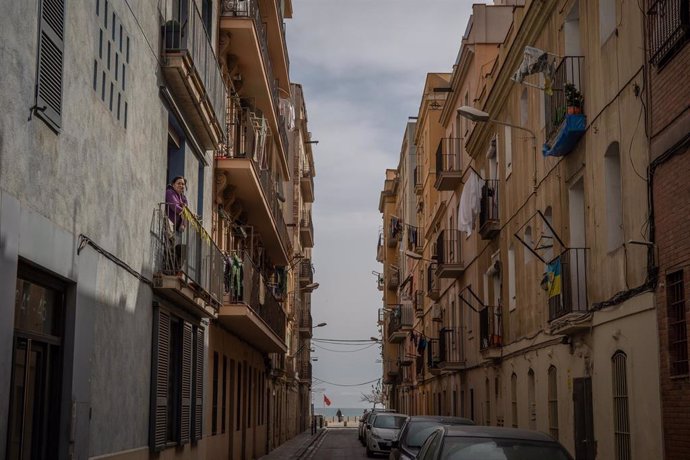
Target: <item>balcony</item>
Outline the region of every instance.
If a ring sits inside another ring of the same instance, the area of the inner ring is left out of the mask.
[[[649,44],[649,62],[657,67],[661,68],[674,57],[676,53],[690,37],[690,6],[686,0],[650,0],[646,16]]]
[[[408,335],[413,326],[414,317],[412,304],[401,304],[393,306],[393,310],[389,314],[388,325],[387,329],[389,342],[394,343],[399,343],[405,339]]]
[[[222,2],[220,22],[221,37],[219,41],[223,54],[228,56],[228,71],[235,74],[241,83],[240,96],[253,100],[257,108],[267,116],[271,132],[278,134],[276,141],[280,154],[279,158],[284,171],[288,171],[289,167],[287,163],[288,145],[287,132],[280,118],[279,103],[279,89],[289,93],[289,80],[284,72],[274,70],[265,22],[262,17],[259,0],[231,0]]]
[[[440,296],[439,281],[437,275],[437,263],[433,262],[435,263],[430,263],[427,269],[427,296],[433,300],[439,300]]]
[[[240,254],[234,259],[230,275],[225,278],[225,295],[218,316],[219,322],[228,330],[261,351],[268,353],[285,353],[287,349],[285,342],[286,316],[280,304],[267,287],[263,276],[247,254]]]
[[[314,182],[312,172],[308,170],[304,170],[301,174],[300,179],[300,185],[302,193],[302,197],[304,202],[313,203],[315,198],[314,197]]]
[[[549,310],[549,320],[552,333],[567,334],[575,333],[589,328],[591,324],[591,319],[583,318],[589,310],[587,295],[587,265],[585,248],[572,248],[566,250],[559,256],[547,265],[548,284],[547,291]],[[569,320],[578,320],[574,322]]]
[[[462,138],[442,138],[439,144],[436,153],[436,175],[435,188],[440,191],[452,191],[457,189],[462,182],[462,167],[461,163],[462,157]]]
[[[445,328],[440,331],[439,343],[440,353],[440,357],[439,368],[447,370],[460,370],[465,368],[465,360],[461,330],[458,328]]]
[[[479,231],[482,239],[489,240],[495,237],[500,232],[499,203],[499,180],[486,180],[482,188],[479,221],[480,226]]]
[[[424,292],[421,290],[417,290],[414,292],[413,303],[416,317],[424,317]]]
[[[402,238],[403,228],[402,222],[396,217],[392,215],[388,229],[387,242],[387,247],[392,248],[396,247]]]
[[[287,362],[287,356],[283,353],[269,353],[270,367],[270,375],[277,378],[286,376],[288,371]]]
[[[406,245],[406,249],[414,252],[420,254],[423,252],[423,236],[420,229],[418,227],[410,225],[406,225],[407,232]]]
[[[429,372],[433,375],[438,375],[442,373],[442,369],[440,366],[441,359],[439,339],[433,338],[428,338],[427,350],[428,354],[427,361],[427,365]]]
[[[302,309],[299,314],[299,333],[301,337],[306,338],[312,338],[312,327],[313,321],[311,313],[306,309]]]
[[[413,173],[413,182],[414,190],[416,195],[421,195],[423,188],[423,184],[422,167],[418,165],[414,168]]]
[[[312,248],[314,245],[314,229],[310,211],[306,211],[303,215],[302,219],[300,221],[300,237],[301,243],[303,247]]]
[[[399,287],[400,283],[400,272],[398,268],[394,267],[390,267],[388,271],[387,284],[387,289],[395,291]]]
[[[312,364],[308,360],[300,361],[299,374],[299,382],[303,384],[310,384],[312,380]]]
[[[160,204],[154,211],[153,226],[155,257],[155,263],[153,281],[156,292],[174,303],[183,307],[196,316],[214,317],[223,300],[223,282],[224,258],[218,247],[203,227],[201,222],[186,208],[179,210],[173,205]]]
[[[289,92],[289,72],[290,64],[285,33],[285,25],[283,21],[284,13],[281,9],[281,0],[260,0],[260,7],[265,25],[268,42],[268,48],[271,61],[274,65],[274,69],[281,89]],[[291,17],[291,15],[285,17]]]
[[[166,82],[182,114],[202,147],[207,150],[217,150],[224,140],[225,114],[225,103],[227,96],[227,91],[219,64],[213,49],[210,31],[206,31],[203,21],[194,1],[190,0],[160,0],[159,5],[159,16],[161,20],[161,69]]]
[[[584,114],[584,99],[581,93],[584,57],[578,56],[566,56],[561,61],[555,72],[555,76],[552,84],[553,94],[546,97],[546,141],[542,150],[543,156],[562,156],[566,155],[575,148],[586,129],[586,118]]]
[[[286,312],[288,321],[293,321],[298,315],[302,307],[302,300],[300,292],[292,292],[289,296],[289,307]]]
[[[303,259],[299,264],[299,279],[300,287],[304,288],[305,287],[313,283],[313,274],[314,270],[310,259]]]
[[[502,334],[503,330],[502,321],[502,312],[500,306],[486,306],[479,312],[480,318],[480,350],[483,358],[490,360],[500,359],[502,355]]]
[[[441,231],[438,236],[436,246],[438,258],[437,276],[440,278],[456,278],[464,272],[465,268],[461,259],[460,245],[461,237],[459,230],[447,229]]]

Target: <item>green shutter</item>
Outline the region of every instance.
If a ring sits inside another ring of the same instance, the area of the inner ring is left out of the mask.
[[[203,404],[203,396],[204,356],[205,351],[204,346],[204,329],[198,326],[195,330],[195,355],[194,378],[194,401],[193,428],[192,439],[195,441],[201,440],[202,436]]]
[[[43,119],[52,128],[57,131],[61,126],[63,65],[65,6],[65,0],[41,0],[39,32],[39,42],[36,89],[36,100],[35,105],[36,115]]]
[[[168,382],[170,347],[170,314],[158,306],[154,306],[153,341],[151,379],[151,405],[149,442],[151,451],[160,451],[164,449],[167,441]]]
[[[190,442],[191,434],[192,376],[192,358],[193,354],[192,325],[185,321],[183,326],[182,349],[181,376],[180,396],[179,431],[179,435],[178,444],[185,444]]]

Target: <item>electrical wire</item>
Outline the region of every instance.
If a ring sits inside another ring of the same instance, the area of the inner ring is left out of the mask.
[[[322,350],[323,350],[340,353],[352,353],[357,352],[368,349],[377,344],[373,343],[367,346],[353,350],[336,350],[324,347],[322,347],[316,344],[312,343],[313,346]]]
[[[324,383],[330,385],[342,387],[351,387],[362,386],[370,384],[376,382],[380,380],[380,378],[379,378],[369,381],[357,384],[341,384],[330,382],[317,378],[319,377],[312,376],[313,380],[318,380],[317,384]]]

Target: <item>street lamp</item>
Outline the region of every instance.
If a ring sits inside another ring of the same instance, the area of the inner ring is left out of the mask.
[[[323,327],[327,325],[327,323],[325,322],[321,322],[323,323],[320,323],[312,327],[312,329],[320,327]]]
[[[307,292],[311,292],[319,288],[319,283],[315,282],[314,282],[307,285],[303,288],[303,291]]]
[[[533,186],[536,190],[537,177],[536,176],[536,141],[537,137],[534,131],[526,127],[503,121],[492,118],[489,113],[470,106],[462,106],[456,110],[459,115],[474,122],[490,122],[524,131],[530,134],[533,142],[534,162],[534,169]]]

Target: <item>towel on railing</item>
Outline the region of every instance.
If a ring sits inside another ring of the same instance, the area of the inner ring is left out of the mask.
[[[469,236],[471,235],[475,219],[481,208],[481,191],[485,181],[479,177],[474,171],[470,171],[469,176],[466,181],[463,188],[458,211],[458,229],[464,232]]]

